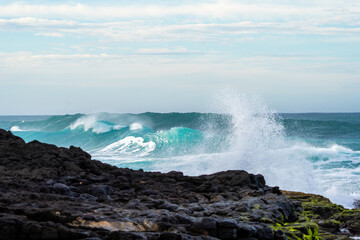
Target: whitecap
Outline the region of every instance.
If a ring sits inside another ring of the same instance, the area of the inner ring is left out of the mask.
[[[18,126],[12,126],[10,130],[12,132],[13,132],[26,131],[19,128],[21,127]]]
[[[133,123],[132,123],[129,128],[130,128],[131,131],[138,130],[142,129],[142,125],[139,123],[135,123],[137,122]]]
[[[101,121],[98,121],[98,117],[94,114],[95,115],[86,115],[77,119],[75,122],[70,125],[70,129],[73,130],[79,128],[83,128],[84,131],[88,131],[90,130],[93,132],[98,134],[108,132],[114,129],[115,127],[119,129],[122,127],[118,125],[114,126],[110,124],[107,124]]]
[[[154,151],[156,147],[155,143],[151,141],[147,142],[145,142],[143,138],[139,137],[129,136],[120,140],[109,145],[97,152],[97,154],[102,155],[106,155],[110,157],[112,156],[116,156],[119,154],[131,155],[133,156],[140,157],[145,156],[149,154],[153,151]]]

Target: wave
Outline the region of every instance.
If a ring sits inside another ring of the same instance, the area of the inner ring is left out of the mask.
[[[232,169],[242,169],[255,173],[263,174],[270,185],[278,185],[284,189],[322,194],[337,202],[349,207],[354,199],[360,196],[360,184],[358,180],[360,173],[360,114],[280,114],[271,110],[258,98],[247,97],[230,91],[220,95],[214,110],[222,113],[163,113],[117,114],[105,113],[65,115],[23,120],[18,118],[12,120],[0,118],[0,127],[10,130],[27,141],[37,140],[67,147],[71,145],[79,146],[90,152],[94,158],[121,167],[142,168],[146,170],[167,172],[173,170],[182,171],[190,176]]]
[[[114,130],[118,130],[124,127],[120,125],[115,125],[114,123],[107,121],[102,120],[98,120],[98,116],[94,114],[92,115],[86,115],[79,118],[73,123],[69,126],[71,130],[80,129],[78,128],[85,130],[83,131],[88,131],[90,130],[95,133],[103,133],[108,132]]]
[[[120,154],[125,154],[134,156],[139,157],[145,156],[154,151],[156,147],[155,143],[151,141],[145,143],[143,138],[139,137],[128,136],[123,139],[120,140],[107,146],[96,153],[103,156],[106,155],[111,158],[113,158],[119,155]]]
[[[21,127],[15,125],[11,127],[10,131],[15,132],[25,131],[27,130],[23,130],[19,128]]]
[[[291,115],[287,115],[288,118],[283,120],[282,122],[289,136],[294,136],[306,138],[326,139],[337,138],[354,139],[358,139],[360,135],[360,123],[356,122],[356,121],[359,117],[353,119],[354,122],[348,122],[340,120],[307,120],[301,119],[291,118]]]

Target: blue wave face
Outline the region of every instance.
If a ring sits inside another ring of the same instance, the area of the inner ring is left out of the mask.
[[[90,115],[81,114],[57,116],[32,116],[0,117],[0,127],[14,132],[27,141],[36,140],[63,146],[77,145],[89,151],[103,147],[129,136],[141,137],[146,141],[154,141],[157,145],[157,152],[161,155],[160,151],[168,152],[167,146],[177,150],[172,152],[188,154],[196,150],[193,146],[204,145],[201,151],[206,152],[226,151],[226,143],[233,130],[233,124],[231,116],[218,114],[188,113],[167,113],[117,114],[101,113]],[[337,144],[355,150],[360,150],[360,114],[280,114],[277,121],[284,127],[285,135],[290,139],[301,139],[315,146],[325,146],[331,144]]]
[[[222,151],[228,129],[230,125],[229,117],[224,115],[216,114],[184,113],[186,114],[175,113],[163,114],[154,113],[134,114],[115,114],[102,113],[91,115],[78,114],[74,115],[54,116],[47,118],[33,121],[27,120],[4,121],[0,122],[0,127],[10,130],[27,141],[37,140],[66,147],[73,145],[79,146],[90,152],[94,153],[107,147],[107,154],[110,150],[109,145],[113,144],[114,149],[114,155],[130,155],[139,156],[138,152],[143,152],[140,156],[153,156],[160,157],[191,154],[205,152],[211,152]],[[148,149],[146,154],[143,145],[138,143],[139,150],[136,150],[136,142],[131,143],[131,151],[123,148],[127,148],[122,145],[121,150],[114,145],[120,141],[125,142],[131,138],[127,137],[134,137],[142,140],[143,144],[154,143],[154,148]]]
[[[94,158],[117,166],[165,171],[176,170],[183,171],[187,174],[195,175],[231,169],[241,169],[265,175],[269,184],[279,185],[285,189],[319,193],[347,206],[351,206],[352,199],[360,197],[360,184],[358,180],[360,175],[360,114],[278,114],[254,112],[247,110],[236,114],[188,113],[163,113],[117,114],[103,113],[86,115],[82,114],[55,116],[0,117],[0,127],[9,130],[28,141],[35,140],[67,147],[71,145],[79,146],[92,154]],[[344,194],[349,197],[344,203]]]

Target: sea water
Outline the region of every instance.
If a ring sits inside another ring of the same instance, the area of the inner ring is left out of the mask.
[[[174,170],[181,171],[188,175],[196,175],[212,173],[225,170],[243,169],[252,173],[264,175],[268,185],[279,186],[283,189],[321,194],[346,207],[351,207],[355,199],[360,199],[360,113],[298,113],[294,114],[278,113],[271,110],[257,98],[251,98],[241,95],[231,95],[229,96],[220,96],[213,113],[180,113],[176,112],[166,113],[117,114],[113,113],[81,114],[50,116],[0,116],[0,128],[10,130],[28,142],[35,140],[67,147],[71,145],[79,146],[90,153],[93,158],[120,167],[166,172]]]

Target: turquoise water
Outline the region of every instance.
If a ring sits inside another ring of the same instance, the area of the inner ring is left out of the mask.
[[[79,146],[92,154],[93,158],[121,167],[165,172],[173,170],[178,170],[190,175],[205,174],[230,169],[241,169],[265,175],[268,184],[277,185],[285,189],[323,194],[334,201],[350,207],[354,199],[360,199],[360,113],[313,113],[277,114],[267,110],[255,111],[248,107],[222,114],[206,113],[165,113],[113,114],[107,113],[52,116],[0,116],[0,127],[9,130],[28,141],[35,140],[67,147],[71,145]]]

